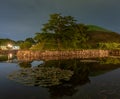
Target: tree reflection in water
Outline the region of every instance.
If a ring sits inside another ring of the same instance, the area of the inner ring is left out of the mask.
[[[95,76],[100,75],[107,72],[120,67],[120,65],[118,64],[103,64],[96,62],[86,63],[88,62],[81,62],[80,59],[69,59],[67,60],[52,60],[46,61],[42,64],[40,64],[34,67],[28,68],[24,68],[26,67],[30,67],[29,62],[28,65],[24,65],[28,63],[22,63],[20,65],[19,63],[20,67],[25,67],[20,70],[15,72],[14,72],[11,74],[9,76],[10,79],[17,81],[26,85],[39,86],[43,86],[49,89],[50,94],[51,98],[52,99],[56,99],[59,97],[67,96],[71,96],[75,94],[78,90],[77,91],[77,87],[83,85],[87,83],[90,83],[89,76]]]
[[[37,86],[50,86],[57,85],[61,83],[61,80],[65,80],[65,81],[69,80],[73,73],[72,71],[68,70],[63,70],[59,68],[56,68],[52,67],[54,68],[46,67],[34,67],[32,68],[22,69],[18,71],[14,72],[11,74],[10,74],[9,78],[18,82],[22,83],[26,85]]]
[[[27,61],[23,62],[20,62],[19,64],[20,68],[31,68],[31,61]]]
[[[88,65],[86,63],[82,63],[81,64],[80,59],[72,59],[68,60],[61,60],[57,61],[55,60],[47,61],[45,65],[44,63],[44,66],[51,67],[59,67],[59,68],[73,71],[74,73],[69,81],[65,81],[61,84],[56,86],[53,86],[49,87],[49,91],[51,96],[51,99],[57,99],[59,97],[67,96],[71,96],[75,94],[78,90],[77,91],[77,86],[80,86],[90,82],[89,78],[89,74],[90,70]]]

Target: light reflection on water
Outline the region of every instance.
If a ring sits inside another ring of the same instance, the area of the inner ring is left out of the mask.
[[[119,70],[120,65],[117,58],[117,61],[113,59],[113,65],[110,61],[108,64],[108,60],[103,59],[102,61],[101,59],[99,60],[103,62],[95,62],[91,61],[87,62],[81,62],[80,59],[70,59],[65,60],[51,60],[43,62],[44,61],[38,61],[22,62],[18,63],[20,64],[14,63],[0,63],[0,99],[47,99],[119,99],[120,97],[120,76],[119,78],[120,72],[120,68]],[[14,78],[14,80],[10,80],[8,76],[14,72],[17,72],[26,69],[34,68],[38,68],[41,67],[59,68],[61,69],[73,71],[74,73],[68,82],[63,80],[59,85],[47,86],[46,87],[40,86],[39,87],[35,86],[30,86],[24,85],[21,83],[17,83]]]

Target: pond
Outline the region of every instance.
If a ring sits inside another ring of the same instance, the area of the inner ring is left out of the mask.
[[[120,72],[120,59],[116,58],[105,58],[103,59],[77,59],[55,60],[51,60],[43,61],[45,60],[25,61],[17,62],[12,61],[8,62],[9,61],[0,62],[0,99],[120,99],[120,76],[119,78]]]

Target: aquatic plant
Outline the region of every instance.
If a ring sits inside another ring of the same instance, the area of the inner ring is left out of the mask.
[[[13,80],[26,85],[31,86],[45,86],[43,87],[58,85],[62,83],[62,81],[68,81],[71,77],[73,74],[73,72],[69,70],[63,70],[59,68],[49,67],[34,67],[32,68],[28,68],[19,70],[14,72],[9,75],[9,79]]]

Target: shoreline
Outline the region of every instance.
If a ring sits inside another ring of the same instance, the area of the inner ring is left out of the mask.
[[[18,60],[36,60],[38,59],[49,60],[56,59],[54,60],[58,59],[56,60],[61,59],[65,59],[80,58],[100,58],[109,57],[109,50],[99,50],[93,49],[95,50],[77,50],[63,51],[47,51],[49,50],[45,51],[37,51],[25,50],[27,51],[23,50],[19,50],[17,53]]]

